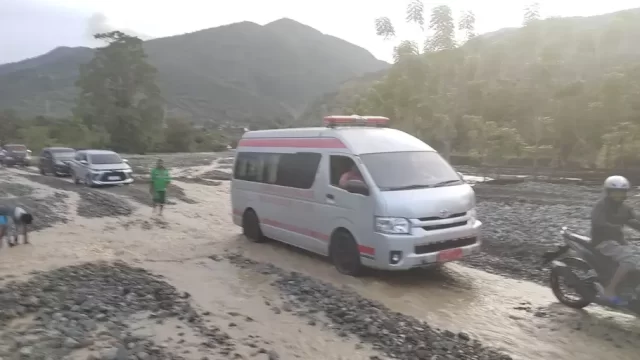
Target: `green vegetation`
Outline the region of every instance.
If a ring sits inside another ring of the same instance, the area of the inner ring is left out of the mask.
[[[0,111],[0,143],[24,143],[37,154],[42,148],[52,146],[61,146],[79,148],[104,148],[117,149],[110,145],[108,133],[98,131],[90,131],[87,126],[77,119],[46,118],[41,116],[33,118],[21,118],[12,110]],[[210,128],[197,127],[185,119],[167,118],[165,127],[158,132],[153,132],[154,137],[150,139],[146,149],[141,153],[188,152],[201,152],[224,151],[229,144],[233,146],[241,135],[239,131],[233,132]]]
[[[42,116],[22,120],[15,111],[6,110],[0,113],[0,139],[1,143],[14,142],[23,142],[36,151],[49,146],[58,146],[110,148],[116,151],[130,153],[208,151],[221,151],[236,140],[238,134],[230,138],[217,129],[196,128],[190,121],[174,118],[165,118],[163,100],[156,82],[157,70],[147,62],[141,40],[117,31],[95,35],[96,39],[106,40],[107,45],[96,50],[92,61],[80,67],[80,76],[76,83],[79,90],[73,117],[69,119],[46,118]]]
[[[406,19],[418,28],[425,28],[425,44],[401,40],[395,48],[395,65],[377,80],[367,79],[364,83],[344,85],[337,93],[325,95],[324,103],[315,103],[304,114],[325,115],[327,111],[388,116],[393,122],[393,126],[415,134],[451,157],[452,162],[546,166],[628,167],[640,165],[637,154],[640,149],[640,52],[636,44],[640,35],[640,9],[586,18],[560,18],[540,19],[538,5],[534,4],[525,9],[522,28],[503,30],[475,37],[473,14],[465,11],[456,25],[449,6],[434,7],[428,22],[424,17],[421,1],[410,1]],[[396,39],[396,32],[390,19],[380,18],[375,21],[377,34],[388,39]]]
[[[145,41],[143,45],[149,64],[158,69],[157,84],[163,96],[166,116],[189,120],[201,126],[227,125],[267,127],[291,124],[307,104],[323,93],[334,90],[342,82],[370,71],[376,71],[388,68],[389,64],[376,59],[364,49],[289,19],[282,19],[262,26],[248,21],[181,35]],[[41,115],[49,117],[70,118],[79,92],[74,83],[80,78],[79,67],[90,62],[94,57],[94,50],[86,48],[61,48],[39,57],[12,64],[0,65],[0,109],[13,109],[22,117],[31,118]]]

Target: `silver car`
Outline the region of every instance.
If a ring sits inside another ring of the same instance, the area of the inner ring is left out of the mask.
[[[133,183],[132,170],[126,159],[122,159],[118,154],[112,151],[102,150],[83,150],[77,152],[73,161],[70,162],[71,172],[72,178],[75,184],[83,183],[88,186],[93,187],[93,186],[110,185],[128,184]]]

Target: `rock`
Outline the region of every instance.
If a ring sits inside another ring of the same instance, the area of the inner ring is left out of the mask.
[[[141,360],[145,360],[149,359],[150,355],[147,353],[143,351],[140,352],[136,354],[137,359]]]
[[[65,347],[71,349],[76,349],[82,347],[82,346],[79,342],[72,338],[68,337],[64,340],[63,345]]]
[[[269,350],[267,353],[268,357],[269,360],[279,360],[280,358],[279,354],[273,350]]]
[[[103,351],[100,356],[101,360],[117,360],[118,358],[118,356],[119,348],[110,348],[108,349]]]
[[[33,348],[30,346],[25,347],[21,348],[19,352],[21,357],[26,358],[32,357],[31,356],[33,352]]]

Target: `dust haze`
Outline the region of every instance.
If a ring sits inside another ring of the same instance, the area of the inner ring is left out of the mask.
[[[148,40],[153,38],[149,36],[128,28],[118,28],[112,25],[109,21],[108,17],[103,13],[97,12],[92,15],[88,20],[85,34],[88,42],[92,46],[99,46],[104,45],[103,42],[94,38],[94,35],[98,33],[104,33],[118,30],[131,36],[135,36],[143,40]]]

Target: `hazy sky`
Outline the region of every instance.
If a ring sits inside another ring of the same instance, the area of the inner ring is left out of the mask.
[[[368,49],[377,57],[384,60],[389,60],[394,43],[384,41],[376,37],[373,25],[374,19],[380,16],[389,16],[397,26],[398,33],[406,38],[416,38],[420,33],[418,29],[403,24],[406,2],[397,0],[238,0],[230,1],[212,0],[0,0],[0,63],[15,61],[39,55],[61,45],[71,46],[94,45],[89,34],[98,30],[120,29],[151,37],[160,37],[184,33],[241,21],[251,21],[262,24],[284,17],[288,17],[313,27],[325,33],[339,37]],[[532,1],[525,0],[454,0],[428,1],[424,2],[426,8],[447,3],[453,10],[455,15],[464,10],[472,10],[476,15],[477,32],[482,33],[520,25],[524,6]],[[579,1],[575,0],[539,0],[542,16],[588,16],[640,6],[640,0]]]

